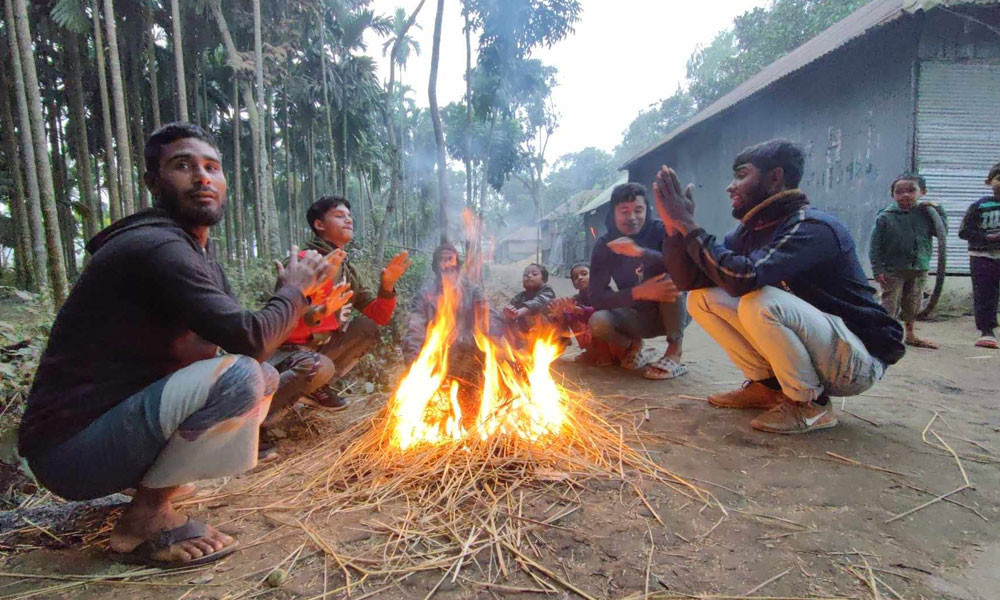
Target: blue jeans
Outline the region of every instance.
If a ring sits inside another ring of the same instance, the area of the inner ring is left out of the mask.
[[[57,495],[72,500],[96,498],[140,485],[156,488],[176,486],[198,480],[236,474],[256,465],[258,429],[277,384],[277,372],[247,356],[228,355],[194,363],[156,382],[119,403],[70,439],[29,459],[29,465],[40,482]]]

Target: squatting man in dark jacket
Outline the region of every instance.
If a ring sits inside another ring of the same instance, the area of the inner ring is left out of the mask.
[[[218,147],[208,132],[190,123],[171,123],[154,132],[145,145],[145,183],[154,196],[154,206],[113,223],[87,244],[92,258],[57,315],[30,392],[19,435],[19,449],[39,481],[57,495],[76,500],[100,497],[134,487],[135,496],[111,532],[110,546],[123,560],[155,566],[188,566],[213,561],[234,551],[238,542],[214,528],[174,510],[170,499],[189,482],[238,474],[256,465],[259,427],[279,380],[275,369],[261,362],[286,338],[307,307],[306,299],[328,275],[330,264],[316,252],[293,253],[276,292],[259,312],[244,310],[233,297],[208,235],[225,213],[227,184]]]
[[[694,202],[682,193],[677,175],[667,166],[662,167],[654,183],[655,203],[668,232],[663,253],[668,271],[678,288],[690,290],[688,307],[693,317],[723,348],[748,380],[741,389],[708,397],[718,407],[768,409],[750,423],[755,429],[782,434],[803,433],[835,426],[837,422],[829,396],[856,396],[871,387],[904,353],[902,326],[881,307],[861,268],[852,236],[839,220],[810,206],[805,194],[797,188],[804,171],[803,151],[787,140],[772,140],[743,150],[733,163],[734,178],[726,189],[732,200],[732,215],[741,222],[721,243],[694,222]]]

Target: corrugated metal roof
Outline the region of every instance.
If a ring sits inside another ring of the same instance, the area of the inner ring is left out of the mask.
[[[871,31],[896,20],[905,14],[942,6],[955,6],[965,4],[996,4],[998,0],[874,0],[769,65],[700,112],[652,146],[635,155],[624,163],[622,168],[626,169],[637,160],[653,151],[694,126],[727,110],[771,85]]]
[[[594,210],[610,201],[611,194],[614,188],[618,185],[626,182],[628,177],[627,173],[621,176],[614,183],[603,190],[589,202],[584,206],[578,210],[576,214],[582,215]]]

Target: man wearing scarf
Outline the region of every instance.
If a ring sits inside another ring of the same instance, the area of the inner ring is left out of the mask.
[[[679,289],[690,290],[689,307],[694,319],[721,345],[748,380],[741,389],[708,397],[710,403],[723,408],[767,409],[750,423],[754,428],[773,433],[794,434],[832,427],[838,423],[829,396],[855,396],[870,388],[904,353],[902,326],[881,307],[860,266],[854,241],[841,221],[810,206],[806,195],[797,188],[803,174],[804,160],[801,149],[787,140],[771,140],[743,150],[733,163],[734,177],[727,190],[732,200],[732,213],[741,223],[720,242],[694,222],[694,202],[682,193],[676,173],[665,165],[654,180],[655,203],[668,232],[663,251],[666,268]]]

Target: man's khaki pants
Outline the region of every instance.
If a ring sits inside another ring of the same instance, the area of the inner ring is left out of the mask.
[[[736,298],[717,287],[690,291],[688,298],[688,310],[696,321],[720,344],[747,379],[757,381],[775,377],[780,384],[784,395],[795,401],[804,402],[815,400],[822,394],[833,396],[853,396],[864,392],[883,376],[884,365],[869,354],[864,345],[839,317],[825,313],[794,295],[774,287],[769,286]]]

